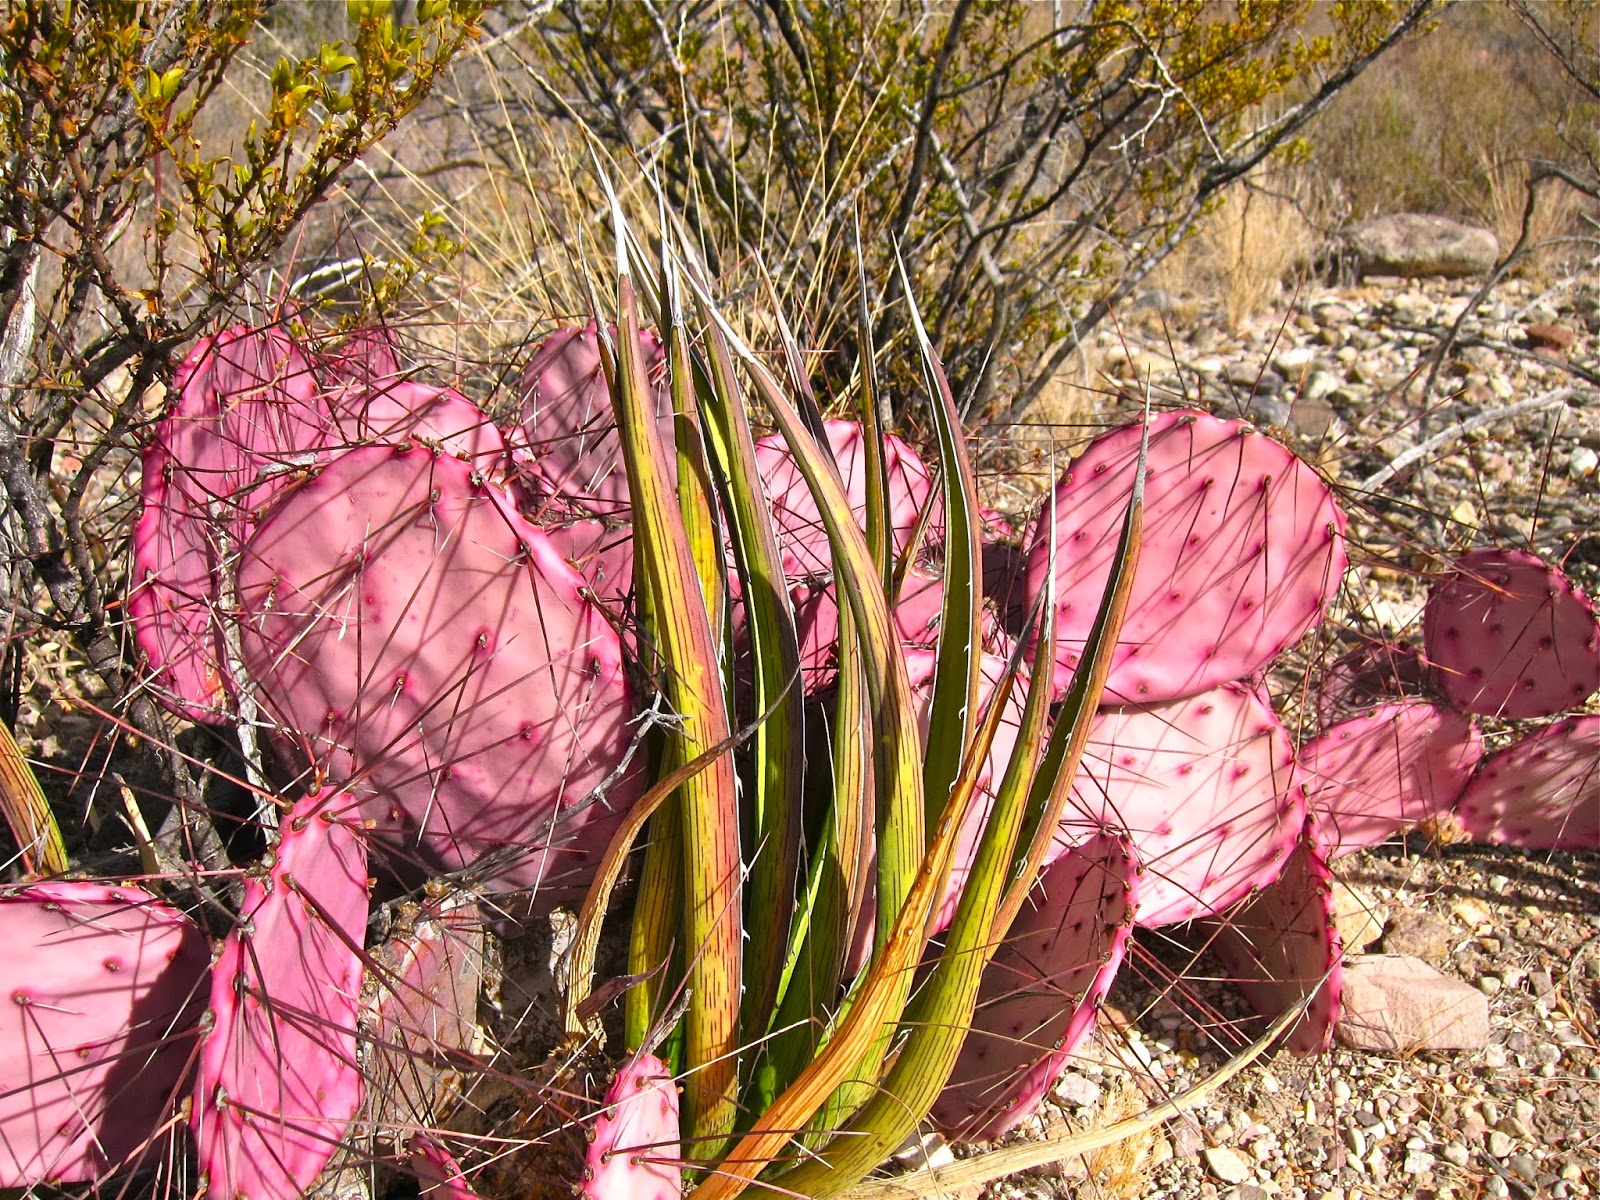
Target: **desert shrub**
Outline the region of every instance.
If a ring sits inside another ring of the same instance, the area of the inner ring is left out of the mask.
[[[1524,200],[1515,177],[1532,161],[1592,165],[1596,95],[1582,85],[1582,76],[1563,69],[1549,52],[1564,45],[1577,63],[1586,34],[1593,47],[1593,12],[1588,6],[1558,5],[1469,4],[1448,6],[1429,30],[1388,56],[1335,100],[1311,133],[1318,169],[1336,185],[1352,218],[1399,210],[1427,211],[1490,222],[1501,232],[1503,245],[1514,243]]]
[[[475,33],[481,5],[422,3],[411,24],[397,22],[385,5],[361,3],[335,10],[348,38],[305,40],[305,52],[279,54],[261,30],[269,4],[38,3],[7,7],[0,32],[0,326],[1,331],[0,469],[8,502],[3,514],[13,631],[42,627],[65,631],[118,699],[128,687],[113,585],[116,549],[105,540],[127,517],[124,470],[182,351],[198,332],[254,291],[260,272],[284,254],[307,214],[328,196],[345,169],[421,103],[445,65]],[[134,692],[128,716],[161,743],[159,716]]]
[[[885,363],[898,360],[894,258],[903,257],[969,425],[1020,414],[1090,330],[1182,239],[1206,205],[1288,139],[1374,59],[1422,20],[1430,5],[1335,5],[1324,35],[1306,34],[1309,5],[1091,4],[1057,20],[1058,9],[1022,3],[934,5],[908,0],[898,4],[557,5],[546,18],[496,44],[502,63],[493,104],[508,127],[477,136],[514,173],[528,173],[528,130],[568,123],[649,168],[718,277],[748,294],[768,273],[785,308],[805,315],[807,343],[823,348],[813,367],[826,395],[842,391],[855,358],[854,314],[864,286]],[[1299,82],[1302,97],[1271,121],[1253,121],[1262,104]],[[859,274],[853,250],[858,231],[867,266]]]

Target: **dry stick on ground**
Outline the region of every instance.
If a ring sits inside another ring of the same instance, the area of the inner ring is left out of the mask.
[[[1581,398],[1592,402],[1600,399],[1600,394],[1572,387],[1563,387],[1502,407],[1487,410],[1455,423],[1408,450],[1362,482],[1361,489],[1371,492],[1445,445],[1476,429],[1511,417],[1519,413],[1546,408]]]
[[[1081,1130],[1058,1127],[1047,1132],[1042,1138],[984,1153],[944,1167],[927,1167],[899,1176],[863,1184],[846,1193],[843,1200],[925,1200],[964,1188],[974,1188],[1027,1169],[1040,1167],[1109,1146],[1148,1131],[1168,1121],[1179,1118],[1262,1056],[1301,1016],[1309,1001],[1304,1001],[1288,1009],[1259,1038],[1238,1052],[1213,1074],[1179,1094],[1135,1116],[1097,1129]]]

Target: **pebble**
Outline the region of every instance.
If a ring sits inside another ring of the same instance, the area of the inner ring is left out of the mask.
[[[1241,1156],[1228,1147],[1211,1147],[1204,1150],[1204,1156],[1210,1170],[1217,1178],[1227,1183],[1241,1183],[1250,1178],[1252,1174],[1252,1168]]]
[[[1065,1073],[1052,1090],[1057,1099],[1069,1107],[1088,1108],[1098,1105],[1102,1096],[1102,1089],[1093,1081],[1076,1071]]]
[[[1433,1155],[1424,1151],[1413,1150],[1408,1152],[1403,1163],[1402,1170],[1406,1175],[1419,1175],[1431,1170],[1436,1162]]]
[[[1509,1155],[1512,1147],[1512,1141],[1509,1135],[1497,1129],[1489,1133],[1486,1142],[1486,1147],[1489,1154],[1496,1159],[1502,1159]]]

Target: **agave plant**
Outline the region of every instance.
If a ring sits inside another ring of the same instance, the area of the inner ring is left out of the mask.
[[[268,854],[250,862],[209,965],[194,921],[154,893],[112,883],[31,883],[0,895],[39,981],[11,995],[0,1050],[20,1084],[0,1093],[0,1186],[93,1180],[158,1158],[185,1125],[208,1195],[288,1197],[313,1189],[341,1146],[406,1165],[436,1195],[499,1191],[493,1169],[451,1136],[452,1072],[476,1071],[538,1102],[537,1136],[589,1135],[539,1168],[592,1198],[844,1193],[926,1123],[956,1140],[1000,1137],[1030,1114],[1092,1027],[1136,927],[1198,922],[1249,998],[1300,1051],[1325,1047],[1338,1011],[1339,947],[1329,902],[1330,858],[1450,809],[1485,839],[1561,846],[1593,843],[1595,717],[1569,718],[1484,761],[1473,716],[1568,707],[1597,683],[1595,612],[1549,565],[1471,555],[1439,581],[1412,680],[1429,698],[1389,696],[1354,665],[1341,693],[1385,702],[1295,745],[1266,688],[1271,661],[1321,620],[1346,568],[1343,512],[1316,471],[1243,423],[1177,410],[1102,436],[1072,462],[1025,543],[1022,603],[986,610],[984,514],[949,387],[913,309],[937,446],[929,464],[878,428],[872,354],[864,356],[853,418],[822,419],[781,322],[777,363],[750,347],[670,243],[655,278],[619,253],[616,313],[545,342],[522,375],[520,420],[505,431],[458,392],[409,378],[382,337],[317,348],[283,326],[225,331],[195,347],[148,447],[128,609],[151,689],[180,718],[236,728],[253,757]],[[508,925],[574,907],[560,1016],[566,1038],[548,1066],[513,1084],[474,1058],[477,986],[485,957],[478,897]],[[22,843],[49,847],[49,808],[9,787],[7,813]],[[603,928],[626,940],[626,968],[598,976]],[[111,1102],[136,1081],[167,1100],[138,1110]],[[610,903],[631,866],[631,903]]]

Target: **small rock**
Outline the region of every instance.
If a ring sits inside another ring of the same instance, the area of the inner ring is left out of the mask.
[[[1565,352],[1571,348],[1577,336],[1575,331],[1557,325],[1540,323],[1524,325],[1523,333],[1532,348]]]
[[[1339,234],[1360,276],[1441,276],[1451,278],[1487,274],[1499,256],[1499,245],[1492,231],[1428,214],[1401,213],[1378,217],[1349,226]]]
[[[1245,1159],[1228,1147],[1209,1147],[1204,1152],[1204,1157],[1211,1172],[1219,1179],[1227,1183],[1242,1183],[1251,1177],[1252,1169]]]
[[[1580,445],[1571,452],[1568,461],[1568,473],[1572,478],[1581,479],[1594,475],[1600,470],[1600,453],[1586,446]]]
[[[1387,919],[1387,911],[1368,890],[1335,879],[1332,886],[1335,925],[1346,953],[1360,952],[1383,935],[1383,927]],[[1342,1080],[1335,1083],[1336,1094]]]
[[[1402,911],[1393,914],[1383,938],[1384,953],[1413,956],[1436,966],[1445,964],[1450,956],[1452,936],[1449,924],[1443,917],[1427,911]]]
[[[1246,1183],[1231,1190],[1228,1194],[1231,1200],[1271,1200],[1269,1191],[1257,1185]]]
[[[1402,955],[1372,955],[1350,958],[1344,966],[1344,1010],[1335,1029],[1340,1042],[1354,1049],[1388,1053],[1425,1049],[1483,1049],[1489,1034],[1487,997],[1461,981],[1445,977],[1419,959]]]
[[[1204,1134],[1191,1120],[1182,1120],[1173,1124],[1168,1132],[1168,1138],[1171,1144],[1173,1156],[1180,1159],[1191,1159],[1198,1156],[1204,1148]]]
[[[1412,1175],[1420,1175],[1432,1169],[1435,1162],[1434,1156],[1424,1151],[1412,1150],[1407,1153],[1403,1163],[1402,1169],[1405,1174]]]
[[[1088,1108],[1097,1105],[1100,1101],[1102,1093],[1101,1088],[1090,1079],[1076,1072],[1066,1072],[1053,1088],[1055,1097],[1063,1104],[1078,1108]]]
[[[1457,1142],[1453,1142],[1446,1145],[1441,1151],[1440,1156],[1452,1165],[1458,1167],[1465,1167],[1470,1159],[1470,1152],[1464,1144]]]
[[[1502,982],[1497,976],[1489,975],[1483,975],[1478,981],[1479,990],[1486,996],[1494,996],[1501,990]]]
[[[1532,1182],[1537,1178],[1538,1171],[1537,1165],[1531,1156],[1525,1153],[1512,1155],[1507,1162],[1507,1166],[1513,1173],[1526,1180]]]
[[[1486,1149],[1491,1156],[1497,1159],[1502,1159],[1511,1153],[1512,1145],[1512,1140],[1509,1135],[1499,1130],[1490,1130],[1486,1142]]]

